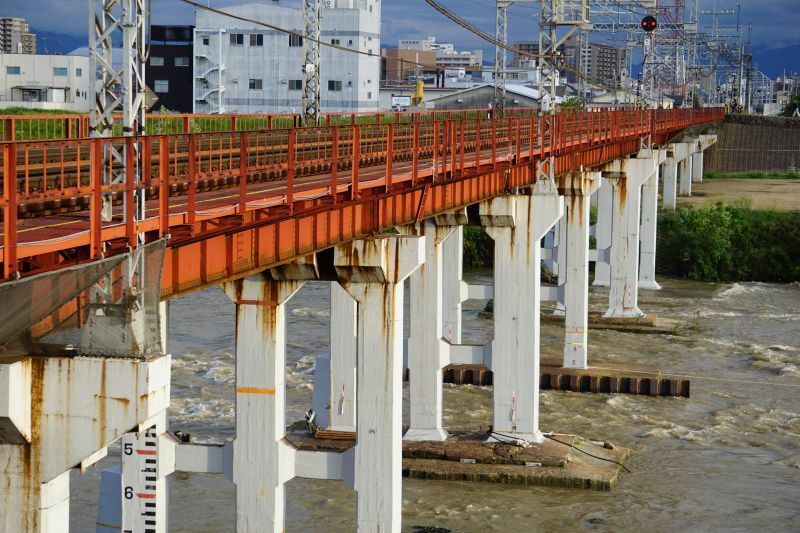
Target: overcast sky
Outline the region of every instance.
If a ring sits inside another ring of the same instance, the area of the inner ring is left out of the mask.
[[[481,47],[490,50],[480,39],[450,22],[421,0],[383,0],[382,29],[384,45],[395,46],[400,38],[417,38],[435,34],[442,41],[455,42],[458,47],[468,49]],[[759,49],[781,47],[800,43],[800,0],[741,0],[743,24],[752,18],[754,46]],[[87,0],[0,0],[0,16],[24,17],[37,29],[65,33],[81,37],[87,34]],[[492,33],[494,29],[494,0],[440,0],[443,4],[479,27]],[[534,11],[538,1],[531,4],[518,4],[511,8],[510,41],[536,39],[537,21]],[[152,0],[154,24],[194,24],[193,8],[177,0]],[[244,2],[239,0],[200,0],[204,3],[209,2],[213,8]],[[736,0],[716,0],[718,9],[736,9]],[[700,0],[702,9],[710,9],[714,0]],[[299,5],[299,0],[280,0],[288,5]],[[729,17],[730,24],[735,24],[735,17]]]

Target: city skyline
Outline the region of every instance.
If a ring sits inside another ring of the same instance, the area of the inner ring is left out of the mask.
[[[384,45],[394,46],[399,39],[418,38],[434,34],[442,41],[454,42],[458,48],[470,49],[478,47],[489,50],[492,46],[454,24],[449,23],[422,0],[384,0],[382,7],[382,38]],[[745,28],[748,21],[753,20],[753,49],[764,50],[800,44],[800,12],[796,8],[796,0],[776,0],[758,3],[752,1],[742,2],[742,24]],[[61,0],[54,2],[43,0],[30,0],[24,3],[18,3],[11,0],[0,0],[0,15],[26,18],[34,29],[63,33],[77,37],[85,36],[87,20],[84,0]],[[489,0],[471,0],[464,2],[445,0],[442,4],[487,32],[494,32],[494,4]],[[510,17],[509,41],[534,39],[538,30],[536,7],[530,4],[519,4],[509,8],[514,16]],[[158,2],[153,19],[154,24],[190,24],[194,21],[193,7],[176,0]],[[236,4],[247,3],[240,0],[210,0],[210,6],[221,8]],[[737,9],[734,0],[717,0],[718,9]],[[701,9],[711,9],[714,0],[701,0]],[[300,5],[297,1],[281,1],[286,5]],[[729,17],[725,24],[735,23],[735,17]],[[709,17],[701,17],[701,22],[706,22]]]

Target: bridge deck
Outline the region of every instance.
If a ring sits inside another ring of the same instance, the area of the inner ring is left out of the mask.
[[[504,119],[384,124],[154,136],[2,143],[3,187],[2,259],[4,276],[25,275],[122,251],[142,231],[149,240],[168,233],[172,235],[162,280],[162,296],[167,297],[256,271],[383,229],[463,207],[512,189],[532,185],[536,178],[533,162],[553,156],[556,175],[592,166],[637,152],[642,138],[650,136],[655,144],[665,142],[686,127],[722,118],[718,109],[688,109],[573,113],[549,117],[513,117]],[[131,162],[127,170],[119,160],[100,166],[104,150],[125,153],[142,152],[141,185],[148,197],[145,220],[133,224],[134,184],[108,184],[103,174],[134,173]],[[117,201],[112,222],[101,221],[102,195],[113,195]]]

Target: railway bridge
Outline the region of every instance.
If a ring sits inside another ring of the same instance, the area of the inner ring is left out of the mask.
[[[442,441],[449,437],[442,425],[442,371],[449,364],[483,365],[493,372],[493,430],[529,442],[539,442],[539,327],[541,299],[559,301],[565,315],[563,368],[587,368],[589,261],[596,261],[595,284],[609,285],[608,318],[639,317],[638,288],[655,289],[655,220],[661,178],[665,208],[673,208],[676,194],[691,194],[691,182],[702,178],[702,151],[715,140],[705,132],[724,117],[723,109],[602,109],[543,116],[522,109],[494,119],[485,112],[393,114],[329,119],[325,126],[300,128],[282,119],[263,117],[232,118],[220,131],[205,131],[191,115],[148,136],[83,138],[79,120],[46,130],[37,140],[18,140],[25,127],[4,118],[2,215],[0,357],[0,484],[7,488],[0,504],[0,530],[64,531],[69,515],[69,469],[89,467],[105,456],[109,445],[121,441],[122,466],[104,477],[98,530],[164,531],[167,527],[165,477],[176,470],[223,473],[235,482],[237,531],[284,530],[285,483],[294,476],[343,480],[358,492],[357,523],[362,531],[400,531],[402,440]],[[166,320],[168,299],[218,285],[236,305],[236,437],[224,447],[183,444],[167,431],[170,379]],[[285,438],[285,304],[309,280],[331,281],[331,356],[317,367],[315,394],[316,424],[334,431],[357,431],[356,445],[344,452],[300,450]],[[470,223],[482,226],[495,242],[493,287],[470,287],[461,280],[462,227]],[[494,298],[494,341],[482,347],[461,343],[461,303],[468,298]],[[404,362],[410,372],[410,428],[402,429],[402,383]],[[404,281],[410,282],[410,338],[403,349]],[[543,259],[558,272],[558,287],[544,287],[540,280]],[[596,248],[590,249],[590,205],[596,192]],[[106,178],[116,172],[140,178],[114,185]],[[144,192],[144,217],[134,217],[136,195]],[[119,159],[104,157],[109,152],[134,154],[142,156]]]

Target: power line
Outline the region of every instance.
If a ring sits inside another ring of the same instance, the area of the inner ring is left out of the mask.
[[[370,52],[358,50],[324,41],[320,39],[309,38],[302,33],[284,28],[259,20],[246,17],[201,4],[192,0],[178,0],[199,9],[234,19],[265,27],[269,29],[311,41],[320,45],[350,53],[381,59],[384,56]],[[417,66],[442,72],[446,69],[437,65],[429,65],[409,60],[401,60],[406,64]]]

